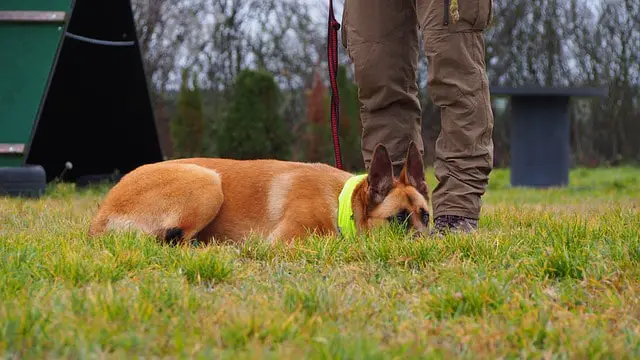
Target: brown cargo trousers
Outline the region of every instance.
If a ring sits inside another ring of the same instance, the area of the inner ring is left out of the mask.
[[[481,208],[481,198],[485,191],[493,164],[493,116],[486,72],[484,33],[492,17],[492,0],[457,0],[457,12],[450,13],[450,0],[345,0],[341,31],[343,45],[354,65],[355,80],[359,90],[360,109],[363,128],[362,139],[362,152],[366,168],[369,168],[373,150],[378,143],[383,143],[389,149],[396,173],[400,171],[410,140],[415,142],[424,154],[424,147],[421,134],[421,108],[416,77],[419,47],[418,34],[420,29],[428,62],[428,90],[432,100],[441,110],[441,131],[436,142],[435,173],[438,183],[432,194],[433,216],[452,215],[478,219]]]

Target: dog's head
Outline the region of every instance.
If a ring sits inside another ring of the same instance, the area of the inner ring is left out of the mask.
[[[403,168],[398,178],[394,177],[391,159],[386,148],[380,144],[375,149],[366,181],[361,189],[359,198],[362,205],[360,212],[361,225],[369,229],[393,223],[401,226],[407,230],[418,234],[427,231],[429,227],[430,212],[428,205],[429,193],[426,181],[422,157],[415,143],[411,141]]]

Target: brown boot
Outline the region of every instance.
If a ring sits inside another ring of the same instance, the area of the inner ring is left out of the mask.
[[[448,231],[452,231],[466,233],[474,232],[478,227],[478,221],[474,219],[467,218],[459,216],[449,215],[438,216],[434,221],[434,230],[436,234],[443,234]]]

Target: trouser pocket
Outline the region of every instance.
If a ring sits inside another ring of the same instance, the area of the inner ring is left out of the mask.
[[[443,21],[444,25],[448,25],[451,19],[452,4],[454,5],[453,9],[457,11],[458,21],[465,24],[462,28],[470,28],[476,30],[483,30],[487,28],[491,21],[493,13],[493,0],[442,0],[444,7],[444,17]]]

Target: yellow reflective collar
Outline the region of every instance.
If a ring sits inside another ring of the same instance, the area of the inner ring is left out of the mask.
[[[346,236],[350,236],[356,234],[356,228],[352,205],[352,196],[355,189],[358,184],[367,177],[366,173],[361,175],[356,175],[347,180],[339,196],[338,203],[338,230],[341,235]]]

